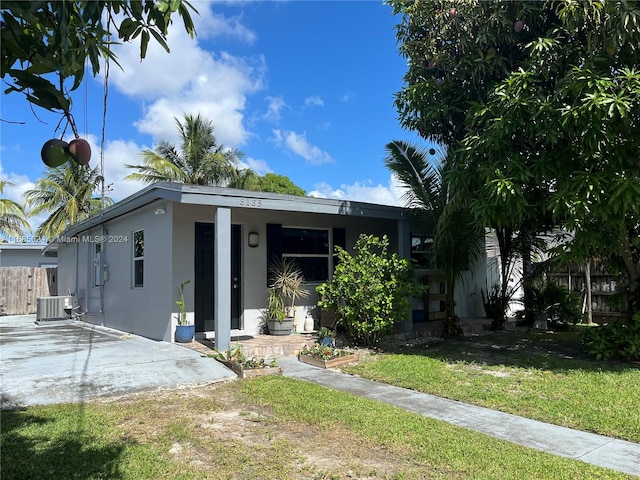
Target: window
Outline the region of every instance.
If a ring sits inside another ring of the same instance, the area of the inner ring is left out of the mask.
[[[138,230],[133,233],[133,287],[143,287],[144,283],[144,230]]]
[[[295,260],[301,270],[305,280],[311,282],[321,282],[326,281],[329,277],[330,254],[329,241],[329,231],[326,229],[292,228],[282,227],[282,257]]]
[[[94,273],[94,287],[99,287],[102,283],[101,266],[102,260],[101,262],[102,244],[100,243],[94,243],[94,256],[93,263],[94,269],[93,267]]]
[[[431,262],[432,252],[433,238],[429,236],[419,235],[412,235],[411,240],[411,257],[413,265],[418,268],[432,268]]]

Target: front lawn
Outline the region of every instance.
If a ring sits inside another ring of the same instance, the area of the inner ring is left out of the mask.
[[[640,365],[595,361],[585,355],[579,341],[579,332],[555,333],[514,333],[510,332],[458,340],[435,341],[427,346],[402,348],[394,352],[374,355],[356,365],[344,369],[350,373],[387,383],[515,414],[547,422],[640,443],[640,369]]]
[[[631,477],[577,461],[550,455],[379,403],[297,380],[273,376],[199,388],[157,392],[104,402],[38,407],[2,412],[1,467],[3,480],[28,479],[243,479],[337,479],[358,478],[381,479],[496,479],[594,479],[622,479]]]

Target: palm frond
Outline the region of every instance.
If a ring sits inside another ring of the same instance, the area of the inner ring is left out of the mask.
[[[141,153],[142,161],[141,165],[126,165],[126,167],[137,171],[126,176],[124,180],[134,180],[150,183],[166,181],[198,185],[226,185],[233,181],[234,170],[241,153],[217,143],[214,133],[214,127],[212,122],[203,118],[200,114],[196,115],[186,114],[182,120],[174,119],[181,138],[180,148],[165,141],[159,143],[154,150],[146,150]]]
[[[0,199],[0,234],[8,236],[20,236],[25,231],[30,231],[31,228],[23,209],[18,203],[12,200],[2,198],[4,199]],[[0,194],[3,194],[5,186],[13,186],[13,184],[5,180],[0,181]]]
[[[100,184],[101,180],[97,167],[93,169],[87,166],[82,166],[70,161],[59,167],[47,170],[47,175],[36,182],[35,188],[24,193],[25,204],[28,209],[27,215],[32,216],[44,213],[49,213],[47,219],[38,227],[36,234],[50,239],[60,234],[71,225],[80,221],[101,210],[103,201],[93,196]],[[107,197],[104,202],[106,206],[114,202]]]

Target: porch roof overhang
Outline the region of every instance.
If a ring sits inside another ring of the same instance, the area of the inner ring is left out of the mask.
[[[45,253],[57,251],[59,245],[63,243],[65,238],[73,237],[96,226],[132,212],[155,201],[163,200],[177,203],[241,209],[282,211],[382,219],[401,221],[408,220],[408,212],[405,208],[361,202],[310,197],[304,197],[210,186],[201,186],[161,182],[150,185],[100,212],[70,227],[46,246],[43,251]]]

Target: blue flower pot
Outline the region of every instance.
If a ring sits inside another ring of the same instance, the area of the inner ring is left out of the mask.
[[[188,343],[193,341],[195,334],[195,325],[177,325],[175,335],[175,341],[179,343]]]
[[[320,338],[319,344],[320,342],[320,345],[331,347],[333,342],[331,337],[325,337],[321,339]]]

